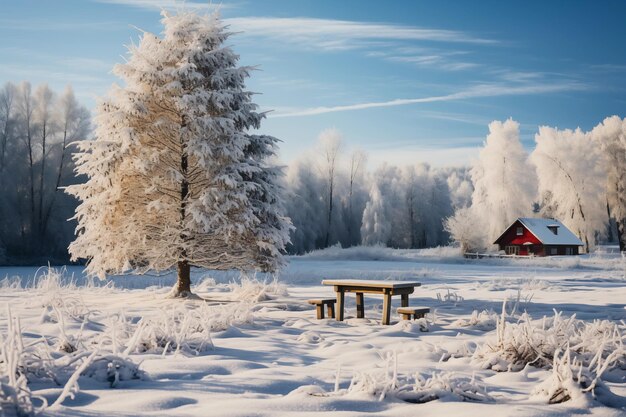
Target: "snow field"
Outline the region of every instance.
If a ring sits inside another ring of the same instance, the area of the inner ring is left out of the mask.
[[[277,282],[266,276],[243,277],[230,273],[194,270],[195,292],[208,301],[183,301],[166,299],[173,276],[114,277],[105,282],[85,280],[79,268],[69,267],[62,275],[29,269],[4,269],[0,300],[0,332],[4,354],[17,353],[18,361],[0,363],[3,411],[11,399],[10,388],[21,394],[20,408],[26,414],[48,402],[43,414],[67,416],[132,415],[306,416],[322,410],[348,416],[371,414],[388,416],[425,415],[567,415],[584,409],[593,416],[624,416],[626,391],[624,303],[626,288],[621,260],[604,260],[580,258],[576,267],[502,260],[470,260],[403,253],[391,261],[350,260],[342,260],[338,253],[328,260],[320,256],[295,258]],[[428,305],[434,313],[419,321],[380,325],[382,299],[366,296],[366,319],[355,319],[354,297],[347,297],[346,321],[318,320],[305,299],[332,294],[332,289],[319,285],[322,278],[417,279],[424,284],[411,296],[411,305]],[[593,391],[586,391],[598,376]]]

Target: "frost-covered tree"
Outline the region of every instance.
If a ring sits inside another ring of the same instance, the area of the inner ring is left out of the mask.
[[[285,204],[287,213],[293,223],[294,229],[291,235],[291,242],[288,248],[290,253],[300,254],[322,248],[325,240],[326,222],[326,205],[323,198],[325,185],[320,177],[313,161],[308,157],[302,157],[292,162],[287,171],[286,180],[287,196]]]
[[[465,167],[454,168],[449,168],[444,170],[452,204],[455,209],[469,206],[471,203],[471,198],[473,191],[473,186],[470,174],[469,169]]]
[[[385,244],[393,247],[406,248],[419,248],[439,245],[447,243],[448,237],[442,226],[443,219],[452,214],[452,209],[448,187],[444,178],[439,171],[431,169],[428,164],[417,164],[400,168],[384,165],[373,174],[369,200],[364,212],[361,232],[363,244]]]
[[[132,269],[138,272],[177,268],[178,281],[171,295],[184,296],[190,295],[190,266],[198,266],[206,268],[274,271],[283,264],[281,252],[288,241],[289,222],[282,214],[279,180],[282,171],[270,163],[278,139],[268,136],[250,134],[249,130],[258,128],[264,115],[258,112],[244,83],[252,68],[237,66],[238,56],[224,43],[229,36],[217,14],[202,16],[189,12],[170,15],[163,12],[164,31],[162,37],[144,32],[138,45],[130,47],[128,62],[115,66],[114,73],[125,81],[125,87],[114,87],[107,98],[98,105],[96,140],[82,145],[77,157],[78,173],[88,176],[87,183],[69,188],[69,192],[82,201],[76,212],[78,236],[69,249],[73,259],[87,258],[87,272],[101,276],[107,273],[118,273]]]
[[[585,243],[587,250],[595,244],[596,238],[604,234],[607,220],[605,187],[607,175],[600,148],[593,141],[590,134],[579,129],[573,130],[567,129],[563,130],[542,126],[535,137],[536,147],[531,156],[531,160],[536,166],[539,183],[539,189],[543,205],[549,209],[549,213],[560,220],[577,235]]]
[[[498,236],[517,218],[531,215],[534,200],[536,193],[536,178],[535,173],[528,161],[528,155],[522,146],[519,139],[519,123],[509,118],[506,122],[494,121],[489,124],[489,133],[486,139],[484,147],[480,152],[478,160],[472,168],[471,173],[474,189],[472,196],[472,210],[475,216],[481,218],[486,228],[485,233],[485,247],[489,247]]]
[[[444,228],[450,235],[452,239],[460,245],[461,253],[476,252],[485,249],[484,225],[481,224],[482,218],[477,216],[471,207],[460,207],[455,211],[454,215],[447,218],[444,223]]]
[[[363,215],[363,219],[361,229],[362,243],[366,245],[387,245],[391,237],[391,223],[386,204],[378,184],[374,183],[370,192],[370,199],[367,203]]]
[[[596,144],[602,150],[607,173],[606,184],[607,203],[610,214],[615,220],[619,245],[622,252],[626,250],[626,118],[622,119],[617,116],[613,116],[607,118],[592,130],[591,135]]]

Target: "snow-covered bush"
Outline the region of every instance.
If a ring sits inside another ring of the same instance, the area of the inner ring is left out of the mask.
[[[534,320],[526,313],[522,314],[517,323],[508,323],[506,319],[505,308],[503,304],[503,312],[497,323],[497,338],[477,348],[472,359],[482,367],[500,371],[519,371],[528,364],[538,367],[551,367],[556,353],[562,351],[569,345],[573,357],[599,377],[608,368],[626,365],[626,324],[605,320],[596,320],[591,323],[576,319],[574,315],[564,318],[562,313],[555,312],[552,318],[545,317],[541,320]]]
[[[277,296],[288,296],[287,286],[279,281],[275,276],[272,281],[260,281],[255,277],[251,278],[247,276],[242,275],[239,283],[235,282],[231,282],[228,286],[232,293],[232,299],[245,302],[256,303],[269,300],[274,298]]]
[[[484,251],[488,246],[483,230],[486,228],[481,224],[478,223],[484,220],[473,212],[475,211],[470,207],[461,207],[456,210],[453,216],[446,218],[443,225],[445,230],[450,234],[452,240],[460,245],[461,254],[472,252]]]
[[[142,378],[143,374],[138,365],[126,357],[116,355],[104,354],[102,355],[96,355],[94,359],[90,361],[89,365],[82,370],[81,375],[92,378],[100,382],[108,382],[111,387],[115,387],[121,381],[125,381]]]
[[[474,376],[470,377],[448,372],[434,372],[431,376],[425,377],[418,373],[415,378],[416,380],[415,384],[411,390],[405,388],[397,393],[397,397],[405,401],[415,403],[423,403],[439,399],[448,399],[454,401],[491,402],[495,400],[487,393],[486,387],[478,382]]]
[[[8,311],[7,324],[7,330],[5,334],[0,333],[0,413],[4,416],[8,416],[15,415],[20,417],[25,416],[31,416],[35,414],[36,408],[33,404],[33,396],[27,384],[28,380],[24,369],[30,361],[26,357],[27,355],[24,350],[24,345],[21,336],[21,332],[19,320],[11,315],[10,309]],[[43,400],[43,406],[45,406],[45,400]]]
[[[590,380],[583,372],[583,368],[580,363],[577,364],[575,360],[571,363],[571,353],[568,348],[562,354],[557,350],[554,355],[551,376],[531,391],[531,398],[539,398],[550,404],[562,403],[570,400],[584,397],[584,389],[589,388]],[[578,368],[578,373],[574,372],[573,368]]]
[[[463,302],[464,298],[457,293],[452,291],[448,288],[446,293],[442,295],[441,293],[437,293],[437,300],[441,303],[448,303],[452,304],[456,306]]]
[[[383,358],[383,366],[375,368],[371,370],[356,372],[348,388],[341,393],[346,395],[365,394],[381,401],[389,396],[413,403],[423,403],[439,399],[451,399],[457,401],[469,401],[486,402],[493,401],[492,397],[488,395],[485,387],[477,381],[475,377],[471,377],[449,372],[434,372],[430,375],[416,374],[414,383],[408,376],[398,376],[398,370],[397,355],[389,353]]]
[[[254,319],[250,303],[235,303],[215,306],[211,306],[201,303],[195,308],[190,308],[183,306],[161,310],[159,315],[155,317],[145,317],[139,320],[136,325],[127,320],[111,324],[105,332],[107,340],[103,343],[113,345],[118,342],[123,348],[124,354],[137,353],[182,353],[188,355],[197,355],[213,348],[211,333],[225,330],[234,325],[251,324]]]
[[[497,325],[498,318],[498,314],[492,310],[483,310],[479,312],[474,309],[470,317],[466,319],[460,319],[455,322],[454,321],[454,325],[462,327],[468,327],[475,328],[481,330],[487,331],[495,329]]]
[[[397,392],[401,385],[398,379],[398,370],[397,357],[396,353],[387,352],[386,356],[380,356],[383,361],[383,366],[369,370],[356,372],[353,377],[350,384],[345,393],[348,394],[363,393],[376,398],[381,401],[389,394],[393,395]]]

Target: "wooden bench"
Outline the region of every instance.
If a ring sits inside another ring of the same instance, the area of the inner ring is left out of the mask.
[[[401,307],[397,309],[397,313],[401,315],[403,320],[409,320],[412,318],[416,319],[423,318],[425,314],[430,312],[430,308],[426,307]]]
[[[312,299],[308,300],[308,303],[316,306],[317,319],[325,319],[324,311],[323,307],[326,306],[329,317],[335,318],[335,308],[336,298],[330,298],[328,299]]]

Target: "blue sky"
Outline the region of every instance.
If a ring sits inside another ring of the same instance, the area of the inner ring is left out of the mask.
[[[537,1],[513,2],[493,1],[301,1],[242,1],[223,1],[220,12],[236,33],[229,41],[245,65],[259,65],[247,84],[252,91],[262,93],[255,97],[262,110],[273,110],[261,130],[282,139],[281,156],[286,163],[313,146],[320,131],[333,126],[343,133],[346,148],[360,147],[368,151],[374,165],[384,160],[397,164],[425,161],[435,166],[469,164],[486,135],[489,121],[511,117],[521,123],[523,143],[530,149],[538,125],[590,129],[608,115],[626,116],[626,1]],[[138,29],[160,33],[160,7],[175,8],[182,3],[171,0],[23,0],[2,2],[0,18],[0,82],[29,80],[35,84],[47,82],[58,91],[71,82],[81,101],[91,108],[116,80],[109,70],[126,53],[125,46],[140,36]],[[196,0],[185,2],[187,7],[206,11],[207,3]]]

